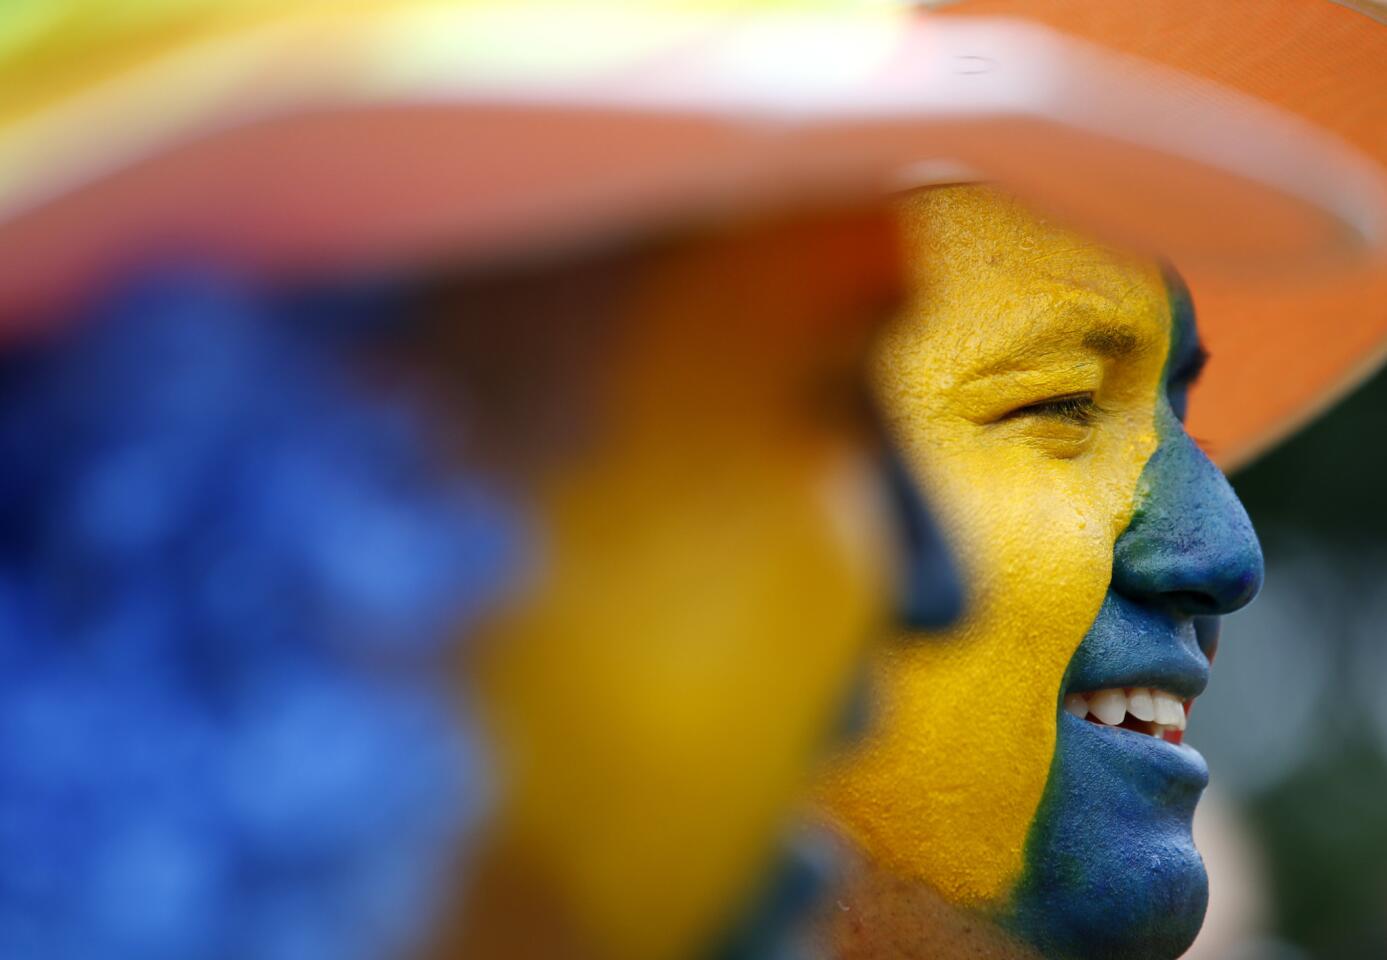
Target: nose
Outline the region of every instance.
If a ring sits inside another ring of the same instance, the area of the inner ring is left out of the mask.
[[[1191,617],[1227,614],[1248,604],[1260,590],[1265,572],[1262,553],[1248,516],[1225,477],[1171,416],[1161,444],[1141,475],[1142,496],[1127,530],[1117,539],[1112,584],[1117,591],[1131,599]]]
[[[951,554],[940,530],[926,504],[917,482],[896,449],[887,448],[884,469],[890,495],[895,506],[903,550],[902,590],[899,608],[900,621],[906,628],[919,630],[938,629],[953,623],[961,614],[963,605],[961,582]]]

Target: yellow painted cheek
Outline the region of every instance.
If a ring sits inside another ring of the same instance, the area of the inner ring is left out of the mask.
[[[953,413],[942,398],[963,379],[985,340],[1012,337],[1022,358],[1034,323],[1011,323],[1020,304],[1043,292],[1052,317],[1063,314],[1065,290],[1004,259],[1004,252],[1022,247],[1051,268],[1070,246],[1039,233],[1015,211],[983,191],[924,201],[908,214],[916,223],[928,216],[968,232],[915,230],[918,300],[884,340],[877,376],[889,413],[959,554],[969,597],[968,615],[962,624],[943,634],[903,638],[883,653],[877,671],[878,725],[865,746],[829,776],[823,792],[824,809],[877,862],[902,876],[925,881],[957,905],[984,907],[1002,903],[1022,870],[1024,844],[1045,787],[1054,750],[1062,677],[1109,589],[1114,542],[1130,520],[1139,476],[1156,445],[1154,397],[1164,356],[1148,356],[1128,379],[1139,383],[1144,401],[1115,421],[1089,452],[1072,459],[1051,458],[1029,443],[997,435]],[[1159,286],[1153,287],[1144,309],[1158,310]]]
[[[850,456],[811,460],[777,459],[758,448],[740,447],[724,432],[716,448],[721,460],[692,483],[681,453],[671,460],[668,444],[565,482],[546,499],[546,526],[552,530],[544,580],[523,617],[508,622],[483,673],[483,691],[501,752],[506,838],[537,870],[602,956],[647,960],[680,956],[718,931],[761,877],[790,812],[822,754],[868,642],[883,621],[888,549],[874,477]]]
[[[878,730],[856,762],[837,773],[829,786],[833,812],[878,860],[900,874],[924,880],[958,904],[979,905],[1003,898],[1020,872],[1025,839],[1045,785],[1053,752],[1060,683],[1069,661],[1101,604],[1109,579],[1113,542],[1103,503],[1071,502],[1066,494],[1028,476],[1027,458],[980,457],[952,460],[930,489],[964,557],[971,611],[965,623],[944,635],[901,639],[884,654],[875,678],[882,707]],[[1069,535],[1058,539],[1043,532],[1065,528]],[[1001,488],[1014,491],[1013,497],[992,499]]]

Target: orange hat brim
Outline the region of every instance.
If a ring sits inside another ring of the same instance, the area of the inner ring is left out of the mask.
[[[492,55],[518,43],[530,50],[537,25],[567,35],[575,25],[518,17],[509,32],[472,17],[470,6],[403,2],[342,7],[360,16],[283,18],[179,41],[109,71],[91,56],[64,59],[79,76],[0,130],[0,332],[15,333],[104,278],[151,257],[204,255],[265,276],[385,268],[446,259],[458,265],[700,218],[733,206],[814,201],[848,191],[875,193],[946,159],[1108,238],[1140,244],[1187,262],[1254,263],[1261,272],[1304,273],[1308,264],[1380,255],[1387,240],[1387,190],[1380,172],[1283,112],[1171,71],[1134,71],[1127,59],[1017,20],[941,18],[736,18],[556,74],[531,58],[499,66]],[[1265,145],[1261,150],[1229,150],[1238,142]],[[415,62],[432,49],[429,70]],[[451,11],[442,26],[433,7]]]

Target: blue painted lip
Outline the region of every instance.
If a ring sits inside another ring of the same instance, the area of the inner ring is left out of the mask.
[[[1210,674],[1209,660],[1201,648],[1193,620],[1181,621],[1143,610],[1119,597],[1110,595],[1071,662],[1063,687],[1063,694],[1090,693],[1105,689],[1143,687],[1164,690],[1187,701],[1195,699],[1206,690]]]
[[[1198,751],[1186,744],[1177,745],[1148,734],[1091,722],[1060,711],[1060,724],[1067,725],[1063,734],[1082,749],[1104,754],[1115,754],[1129,763],[1139,763],[1147,772],[1153,772],[1171,785],[1187,787],[1197,794],[1208,785],[1209,773],[1207,763]]]
[[[1193,700],[1203,693],[1209,681],[1209,666],[1207,660],[1189,645],[1173,643],[1155,655],[1143,657],[1143,662],[1120,665],[1108,663],[1095,670],[1077,662],[1064,685],[1063,694],[1077,693],[1088,694],[1107,689],[1143,687],[1162,690],[1175,695],[1186,701]]]

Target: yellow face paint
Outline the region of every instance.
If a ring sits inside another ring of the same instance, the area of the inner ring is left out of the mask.
[[[866,419],[854,421],[851,389],[865,364],[875,316],[895,283],[894,228],[883,210],[853,227],[819,225],[819,237],[762,230],[749,237],[717,237],[659,256],[624,307],[630,319],[615,347],[595,445],[540,484],[536,524],[544,539],[537,581],[491,637],[478,671],[502,785],[495,857],[528,874],[525,883],[570,923],[584,949],[565,945],[563,954],[655,960],[687,954],[710,941],[758,883],[790,812],[830,742],[867,644],[885,630],[892,594],[893,534],[877,469],[879,450]],[[504,930],[488,943],[497,955],[514,956],[531,930]]]
[[[1035,216],[1005,197],[981,186],[919,190],[901,203],[913,280],[909,306],[880,346],[877,381],[891,423],[952,538],[968,590],[968,611],[963,623],[943,634],[906,638],[885,652],[877,669],[878,723],[865,746],[830,775],[822,796],[826,812],[878,864],[905,878],[924,881],[956,905],[984,908],[1002,903],[1022,871],[1023,848],[1046,783],[1054,750],[1062,677],[1109,589],[1114,544],[1132,517],[1139,475],[1158,444],[1155,421],[1172,321],[1158,264],[1131,261]]]

